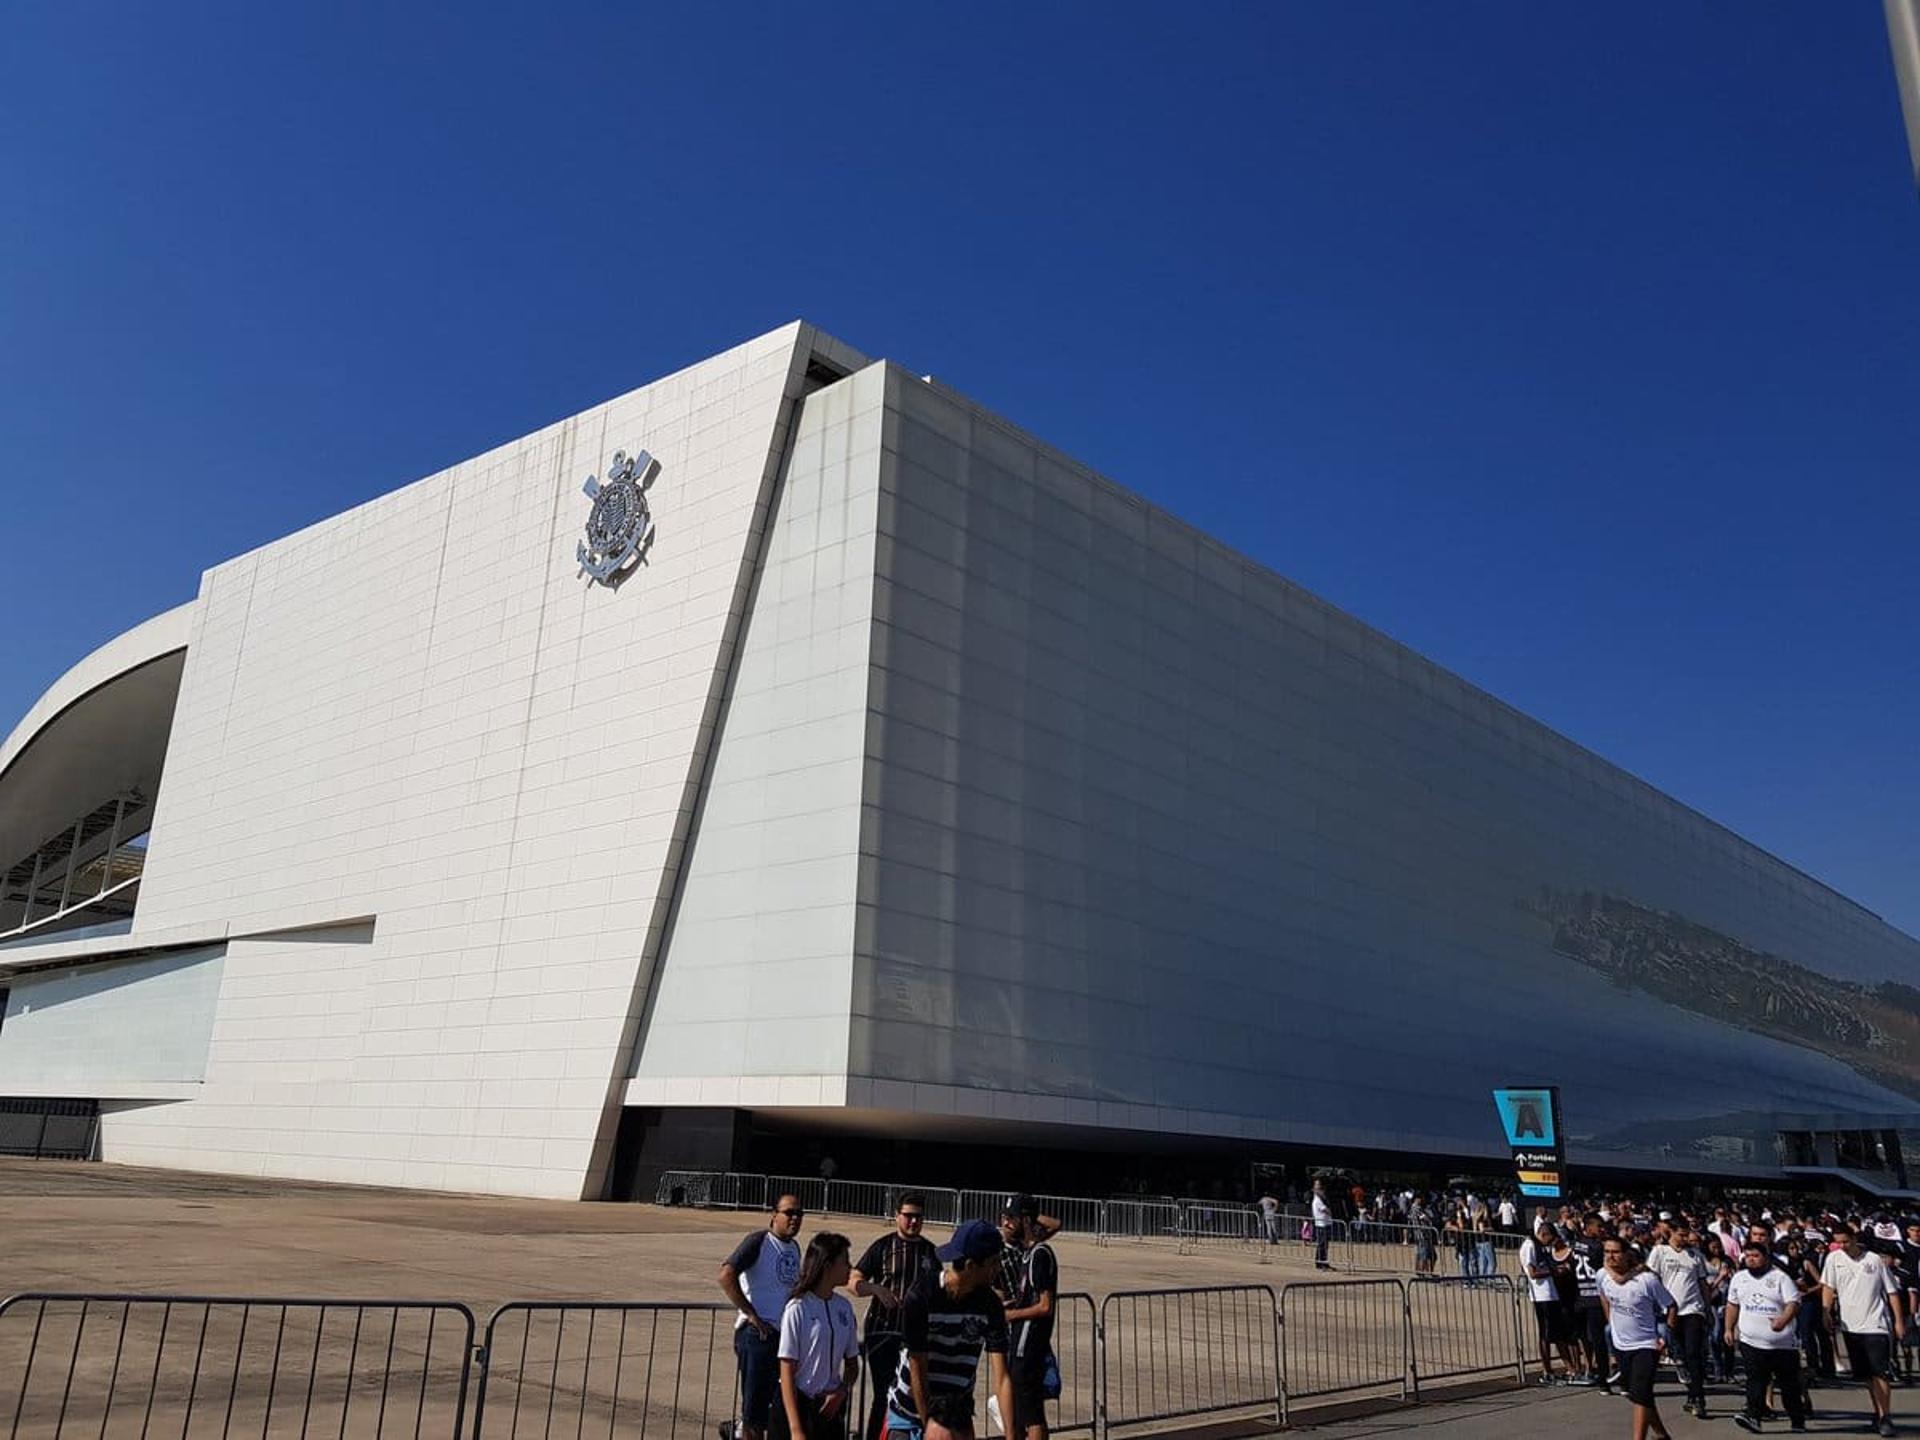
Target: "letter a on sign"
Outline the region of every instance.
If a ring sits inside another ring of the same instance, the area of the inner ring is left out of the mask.
[[[1554,1097],[1549,1089],[1512,1089],[1495,1091],[1494,1095],[1509,1146],[1555,1146],[1558,1140],[1553,1121]]]
[[[1560,1125],[1558,1092],[1555,1087],[1496,1089],[1493,1094],[1513,1160],[1520,1191],[1525,1197],[1560,1198],[1564,1182],[1564,1155],[1559,1129]]]

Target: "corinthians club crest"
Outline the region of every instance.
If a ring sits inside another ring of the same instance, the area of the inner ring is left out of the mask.
[[[590,474],[582,489],[593,502],[582,539],[575,554],[582,573],[608,588],[617,586],[634,566],[643,560],[655,532],[645,492],[658,468],[649,453],[643,449],[630,458],[624,451],[616,451],[602,482]]]

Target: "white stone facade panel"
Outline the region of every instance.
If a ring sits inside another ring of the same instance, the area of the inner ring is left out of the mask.
[[[203,583],[137,922],[140,929],[223,920],[237,930],[271,928],[285,915],[375,916],[369,944],[257,941],[233,946],[202,1100],[108,1116],[108,1141],[123,1154],[172,1155],[171,1163],[322,1178],[564,1196],[588,1189],[624,1079],[632,1007],[671,871],[788,418],[816,334],[796,324],[215,568]],[[585,582],[573,560],[589,504],[580,487],[618,449],[647,448],[661,466],[649,493],[657,530],[646,560],[616,591]]]
[[[97,1098],[139,1092],[146,1086],[190,1087],[204,1080],[223,968],[222,947],[215,946],[161,955],[8,977],[4,1021],[0,1026],[0,1095]]]
[[[716,1105],[821,1103],[823,1079],[836,1097],[845,1088],[859,846],[885,368],[877,364],[808,397],[803,403],[706,795],[659,974],[657,998],[638,1052],[630,1102]]]

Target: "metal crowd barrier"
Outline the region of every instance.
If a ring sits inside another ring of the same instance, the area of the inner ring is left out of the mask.
[[[519,1436],[588,1435],[706,1440],[738,1415],[738,1370],[733,1344],[735,1309],[724,1303],[526,1302],[503,1304],[488,1321],[477,1360],[480,1372],[474,1411],[474,1440],[487,1435]]]
[[[765,1209],[770,1201],[766,1193],[767,1176],[731,1172],[670,1171],[664,1171],[656,1187],[655,1204],[662,1206],[687,1206],[696,1208]]]
[[[156,1436],[188,1440],[234,1435],[378,1440],[404,1436],[461,1437],[475,1319],[463,1304],[409,1300],[339,1300],[33,1292],[0,1300],[0,1416],[9,1417],[9,1436],[56,1440],[69,1435],[96,1440]]]
[[[826,1181],[823,1203],[820,1208],[823,1213],[841,1216],[883,1219],[891,1216],[894,1208],[891,1203],[894,1187],[884,1182],[834,1180]]]
[[[1525,1384],[1524,1364],[1515,1326],[1517,1312],[1515,1287],[1509,1278],[1500,1276],[1472,1281],[1419,1276],[1406,1283],[1408,1330],[1409,1384],[1416,1399],[1423,1381],[1498,1375],[1511,1371],[1516,1384]]]
[[[1173,1244],[1186,1254],[1208,1245],[1315,1245],[1309,1218],[1293,1206],[1283,1208],[1275,1235],[1269,1234],[1256,1205],[1191,1197],[1139,1196],[1100,1198],[1038,1195],[1041,1211],[1061,1220],[1064,1233],[1089,1236],[1102,1245],[1122,1239]],[[882,1182],[668,1170],[656,1186],[655,1204],[714,1208],[764,1209],[781,1193],[795,1193],[809,1211],[884,1220],[894,1213],[901,1195],[913,1190],[925,1195],[928,1224],[944,1226],[975,1218],[997,1220],[1007,1192]],[[1329,1260],[1337,1269],[1405,1273],[1415,1272],[1421,1230],[1432,1234],[1436,1274],[1457,1274],[1461,1263],[1443,1226],[1342,1218],[1328,1225]],[[1525,1237],[1513,1231],[1474,1232],[1470,1278],[1481,1278],[1479,1241],[1490,1241],[1494,1252],[1493,1274],[1518,1275],[1517,1248]]]
[[[336,1440],[461,1440],[469,1391],[473,1392],[472,1440],[604,1436],[609,1440],[705,1440],[738,1422],[739,1404],[733,1308],[720,1302],[509,1301],[493,1313],[476,1348],[474,1315],[462,1305],[428,1301],[367,1301],[31,1293],[0,1301],[0,1423],[11,1413],[9,1437],[197,1440],[329,1436]],[[1375,1279],[1114,1292],[1098,1305],[1083,1291],[1058,1296],[1053,1343],[1064,1387],[1053,1408],[1053,1431],[1105,1440],[1115,1432],[1197,1417],[1284,1420],[1306,1398],[1372,1396],[1396,1403],[1419,1399],[1422,1386],[1457,1376],[1525,1380],[1515,1287],[1503,1277],[1482,1281]],[[976,1409],[986,1435],[991,1365],[980,1366]],[[863,1374],[851,1414],[864,1418],[872,1386],[891,1378]]]
[[[1258,1212],[1243,1205],[1215,1204],[1182,1200],[1179,1211],[1179,1242],[1182,1253],[1191,1253],[1201,1244],[1212,1242],[1228,1242],[1244,1245],[1265,1244],[1266,1232]]]
[[[1114,1199],[1105,1202],[1102,1207],[1103,1227],[1101,1238],[1103,1243],[1118,1239],[1126,1239],[1141,1242],[1161,1242],[1178,1244],[1181,1236],[1181,1211],[1176,1201]]]
[[[1096,1435],[1100,1401],[1097,1385],[1101,1354],[1100,1325],[1093,1297],[1085,1292],[1063,1292],[1057,1296],[1052,1344],[1062,1378],[1062,1392],[1050,1411],[1049,1432],[1056,1435],[1083,1432],[1090,1438]],[[892,1374],[877,1375],[864,1365],[852,1399],[850,1434],[857,1438],[869,1412],[875,1385],[885,1389],[893,1379]],[[1005,1434],[1003,1426],[989,1424],[988,1401],[993,1398],[990,1362],[983,1356],[975,1377],[975,1406],[976,1434]]]
[[[1099,1309],[1102,1362],[1099,1371],[1101,1431],[1107,1435],[1122,1427],[1232,1412],[1270,1411],[1277,1424],[1283,1416],[1274,1290],[1264,1284],[1193,1289],[1113,1292]]]
[[[829,1182],[823,1178],[770,1175],[765,1178],[765,1206],[771,1207],[781,1195],[791,1194],[796,1197],[804,1208],[811,1212],[827,1213],[827,1194]]]
[[[1101,1400],[1098,1388],[1102,1353],[1102,1329],[1094,1298],[1085,1292],[1062,1292],[1056,1299],[1053,1347],[1061,1373],[1063,1389],[1053,1411],[1050,1434],[1082,1432],[1093,1438],[1098,1432]]]
[[[951,1189],[900,1184],[892,1186],[887,1217],[891,1217],[898,1208],[901,1198],[910,1193],[918,1193],[925,1199],[923,1208],[927,1224],[951,1227],[957,1227],[961,1220],[961,1192]]]
[[[1289,1283],[1281,1288],[1279,1304],[1283,1415],[1300,1399],[1345,1395],[1404,1400],[1411,1398],[1411,1359],[1406,1318],[1406,1292],[1400,1279]]]

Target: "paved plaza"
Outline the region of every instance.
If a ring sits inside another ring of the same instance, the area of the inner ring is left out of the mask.
[[[717,1300],[714,1275],[740,1235],[763,1224],[758,1214],[319,1185],[116,1165],[0,1160],[0,1191],[11,1239],[4,1289],[158,1290],[328,1296],[417,1296],[462,1302],[477,1312],[511,1298],[587,1298],[591,1300]],[[1100,1299],[1113,1291],[1204,1284],[1283,1284],[1316,1279],[1310,1247],[1292,1239],[1273,1247],[1220,1244],[1183,1257],[1170,1242],[1119,1240],[1105,1246],[1068,1232],[1056,1240],[1064,1290],[1085,1290]],[[841,1230],[860,1248],[888,1227],[884,1219],[811,1213],[802,1234]]]
[[[0,1159],[0,1189],[10,1240],[4,1288],[422,1297],[460,1301],[479,1312],[511,1297],[715,1301],[717,1268],[742,1233],[764,1223],[757,1213],[519,1199],[324,1185],[107,1165]],[[1170,1243],[1119,1242],[1106,1247],[1069,1234],[1056,1240],[1065,1288],[1104,1296],[1113,1290],[1298,1281],[1315,1278],[1308,1246],[1238,1247],[1183,1257]],[[884,1220],[815,1214],[808,1217],[803,1235],[826,1229],[847,1233],[859,1248],[889,1227]]]
[[[185,1416],[197,1392],[231,1396],[249,1423],[281,1401],[284,1365],[363,1377],[369,1354],[419,1379],[409,1395],[443,1420],[457,1412],[454,1318],[353,1301],[460,1302],[483,1326],[503,1301],[532,1302],[502,1314],[497,1334],[481,1331],[495,1403],[559,1407],[587,1430],[607,1434],[617,1413],[630,1418],[635,1386],[667,1372],[678,1378],[659,1422],[705,1435],[732,1407],[731,1319],[714,1285],[719,1263],[760,1214],[430,1194],[53,1162],[0,1162],[0,1192],[11,1226],[6,1290],[347,1300],[336,1312],[139,1301],[23,1303],[0,1322],[0,1375],[35,1377],[24,1404],[28,1434],[107,1424],[117,1375],[128,1369],[162,1376],[159,1414]],[[1402,1325],[1409,1322],[1433,1374],[1511,1370],[1513,1353],[1510,1291],[1423,1287],[1410,1298],[1391,1274],[1318,1275],[1307,1246],[1225,1244],[1185,1256],[1170,1242],[1096,1241],[1069,1235],[1057,1239],[1065,1301],[1054,1342],[1069,1383],[1057,1417],[1064,1429],[1085,1428],[1096,1411],[1094,1305],[1104,1312],[1106,1414],[1131,1417],[1224,1412],[1272,1415],[1278,1361],[1296,1398],[1337,1388],[1343,1399],[1400,1397],[1405,1369]],[[887,1228],[879,1219],[813,1215],[808,1230],[840,1229],[862,1244]],[[325,1393],[341,1419],[369,1382],[387,1399],[386,1377]],[[585,1301],[618,1302],[596,1312],[556,1306]],[[1285,1311],[1276,1355],[1275,1292]]]
[[[507,1300],[713,1301],[716,1267],[741,1232],[760,1223],[757,1214],[520,1200],[306,1184],[113,1166],[0,1160],[0,1198],[8,1215],[10,1244],[0,1289],[452,1300],[468,1305],[482,1319]],[[1065,1288],[1104,1297],[1119,1291],[1178,1287],[1294,1284],[1317,1279],[1305,1246],[1231,1247],[1185,1256],[1170,1245],[1095,1242],[1066,1235],[1057,1242]],[[1308,1428],[1344,1440],[1378,1437],[1554,1437],[1565,1440],[1626,1434],[1627,1403],[1586,1392],[1538,1390],[1456,1401]],[[1327,1373],[1343,1364],[1363,1364],[1369,1333],[1395,1324],[1395,1291],[1376,1275],[1332,1276],[1342,1290],[1290,1292],[1289,1375]],[[1818,1392],[1814,1433],[1859,1432],[1865,1420],[1865,1395],[1845,1387]],[[1663,1413],[1676,1436],[1732,1433],[1733,1392],[1714,1395],[1716,1418],[1701,1425],[1680,1412],[1678,1390],[1663,1386]],[[860,1243],[885,1228],[879,1220],[810,1215],[807,1227],[842,1230]],[[578,1335],[535,1339],[551,1355],[577,1354]],[[1896,1396],[1896,1416],[1908,1409],[1904,1390]]]
[[[1625,1399],[1572,1390],[1533,1390],[1382,1414],[1347,1422],[1306,1427],[1321,1440],[1528,1440],[1551,1436],[1555,1440],[1624,1440],[1629,1435],[1631,1410]],[[1711,1396],[1709,1419],[1699,1422],[1681,1412],[1682,1393],[1668,1384],[1659,1392],[1660,1414],[1674,1437],[1740,1436],[1731,1419],[1738,1402],[1733,1392],[1724,1388]],[[1851,1387],[1815,1392],[1816,1416],[1808,1425],[1812,1434],[1866,1434],[1870,1411],[1863,1391]],[[1920,1433],[1920,1398],[1900,1390],[1895,1396],[1894,1413],[1897,1423],[1911,1414],[1915,1433]],[[1785,1420],[1767,1425],[1767,1433],[1788,1434]]]

